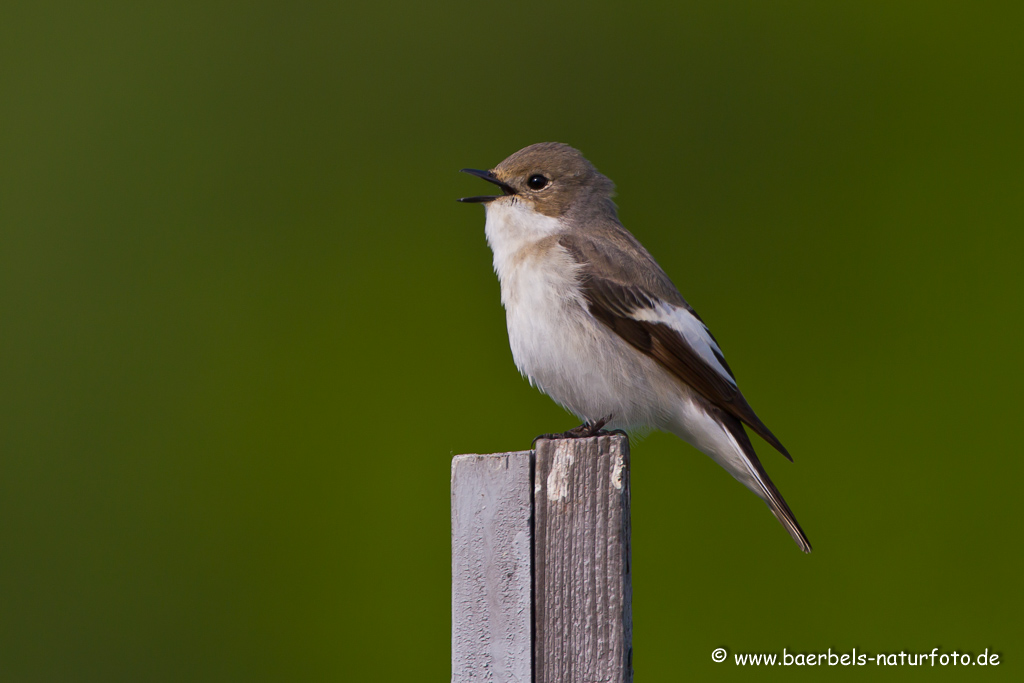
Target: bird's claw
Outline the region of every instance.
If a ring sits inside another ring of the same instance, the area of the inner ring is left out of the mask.
[[[621,429],[611,430],[613,431],[604,430],[603,426],[612,418],[609,416],[592,423],[586,423],[561,433],[552,433],[540,435],[534,438],[532,444],[536,444],[537,441],[542,439],[551,440],[584,438],[588,438],[598,436],[607,436],[615,434],[626,436],[626,432]]]

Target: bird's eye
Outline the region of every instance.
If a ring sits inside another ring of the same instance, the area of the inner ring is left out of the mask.
[[[539,174],[535,174],[528,177],[527,184],[530,189],[537,190],[543,189],[545,187],[550,183],[549,179],[543,175]]]

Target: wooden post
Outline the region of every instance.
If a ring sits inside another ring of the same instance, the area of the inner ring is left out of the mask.
[[[535,451],[489,455],[457,455],[452,464],[452,547],[453,569],[452,680],[536,683],[632,682],[629,484],[629,440],[618,435],[585,439],[539,440]]]
[[[628,440],[622,436],[572,440],[541,441],[537,443],[534,485],[534,565],[535,683],[586,682],[606,681],[618,683],[632,681],[629,485],[629,463]]]
[[[459,683],[473,681],[530,683],[532,676],[531,568],[532,540],[531,524],[532,480],[531,451],[490,455],[459,455],[453,459],[451,476],[452,564],[452,682]]]

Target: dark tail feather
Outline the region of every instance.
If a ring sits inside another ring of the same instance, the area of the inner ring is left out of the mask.
[[[811,553],[812,546],[786,502],[770,478],[757,457],[749,438],[738,420],[733,418],[722,420],[744,452],[757,474],[756,478],[761,486],[764,500],[773,514],[788,532],[804,553]]]
[[[759,467],[762,480],[767,494],[766,503],[771,511],[788,532],[804,553],[812,552],[812,546],[789,507],[775,486],[767,476],[763,469]]]

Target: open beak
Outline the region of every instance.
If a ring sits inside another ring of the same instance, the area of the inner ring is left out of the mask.
[[[486,203],[495,200],[502,196],[512,195],[516,194],[515,190],[510,186],[497,179],[491,171],[465,168],[467,169],[461,169],[461,172],[476,176],[496,185],[503,191],[504,195],[492,196],[477,196],[461,198],[457,200],[466,203]]]

